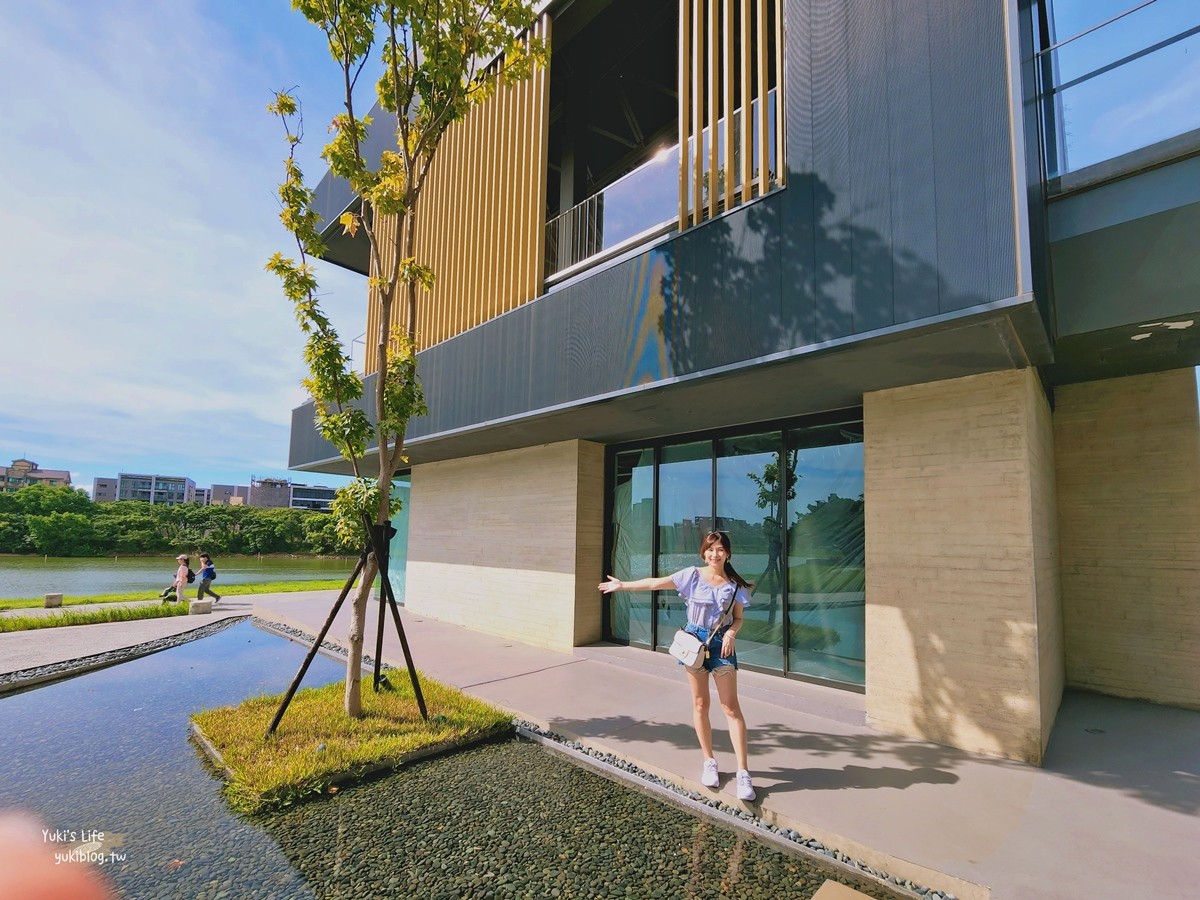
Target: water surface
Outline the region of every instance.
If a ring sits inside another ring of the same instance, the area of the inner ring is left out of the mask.
[[[0,599],[40,597],[46,593],[62,593],[68,596],[83,596],[131,591],[144,591],[151,597],[173,581],[176,564],[172,554],[158,557],[65,558],[11,555],[0,556]],[[229,556],[215,559],[218,575],[214,587],[219,594],[221,585],[287,580],[345,579],[353,569],[355,560],[294,557]],[[198,571],[198,559],[192,558],[192,568]]]

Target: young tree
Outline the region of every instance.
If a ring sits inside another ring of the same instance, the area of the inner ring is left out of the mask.
[[[347,180],[362,203],[358,212],[346,212],[339,222],[352,237],[362,230],[370,246],[368,285],[380,302],[379,329],[366,339],[376,374],[373,423],[355,403],[363,394],[363,380],[352,368],[337,333],[319,306],[312,258],[324,255],[313,191],[306,186],[294,154],[304,135],[298,102],[288,90],[279,92],[268,109],[282,120],[290,148],[280,189],[281,220],[297,241],[298,260],[276,253],[266,266],[280,278],[307,340],[304,356],[310,373],[303,383],[314,401],[316,429],[348,459],[359,483],[352,496],[371,499],[369,514],[377,525],[387,525],[394,510],[390,484],[404,462],[404,441],[410,417],[428,412],[417,377],[418,287],[429,290],[436,275],[415,256],[421,193],[445,130],[494,91],[497,78],[520,80],[545,61],[545,46],[521,34],[534,23],[534,2],[518,0],[293,0],[293,6],[324,33],[344,89],[344,109],[331,122],[332,138],[321,153],[333,174]],[[395,146],[376,160],[366,158],[364,144],[371,118],[355,111],[357,81],[378,42],[382,72],[376,86],[379,106],[396,121]],[[361,715],[360,684],[363,628],[370,587],[378,570],[372,553],[353,601],[345,700],[348,715]],[[377,473],[372,480],[362,470],[367,446],[372,437],[377,451]],[[396,303],[404,301],[403,329],[393,325]],[[393,216],[398,226],[393,230],[382,227]]]

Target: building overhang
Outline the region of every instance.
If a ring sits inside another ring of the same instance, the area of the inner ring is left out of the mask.
[[[827,342],[566,404],[434,433],[415,433],[405,448],[412,465],[576,439],[612,444],[781,419],[858,406],[866,393],[894,387],[1046,364],[1050,359],[1050,345],[1033,297],[1026,295],[962,313],[944,315],[912,325]],[[352,475],[350,465],[313,432],[311,403],[293,411],[292,469]],[[297,435],[308,429],[308,453],[297,454]]]

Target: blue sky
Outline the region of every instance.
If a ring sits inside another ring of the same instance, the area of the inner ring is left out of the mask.
[[[0,275],[0,465],[23,455],[45,468],[68,469],[76,486],[91,488],[92,478],[127,471],[189,476],[202,486],[268,476],[335,485],[345,479],[286,470],[291,409],[303,402],[302,337],[276,279],[262,269],[271,252],[295,250],[277,219],[276,187],[286,152],[281,125],[265,112],[275,90],[294,87],[304,106],[307,136],[300,162],[313,183],[323,170],[318,154],[338,102],[338,75],[319,33],[283,0],[41,1],[5,4],[0,18]],[[365,284],[359,276],[322,264],[319,274],[324,306],[347,344],[365,328]]]

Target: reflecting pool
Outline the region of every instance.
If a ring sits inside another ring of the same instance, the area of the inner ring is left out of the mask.
[[[809,898],[831,873],[780,852],[744,833],[700,818],[581,768],[524,740],[509,740],[414,764],[401,772],[341,790],[337,795],[254,820],[232,815],[220,794],[221,784],[188,740],[188,715],[199,709],[239,702],[250,695],[283,692],[303,657],[305,648],[243,622],[194,642],[0,700],[0,755],[8,769],[2,805],[32,811],[52,830],[103,833],[104,870],[125,898],[251,898],[670,897]],[[304,683],[313,687],[342,677],[342,664],[318,655]],[[856,886],[874,898],[894,897],[885,888]]]

